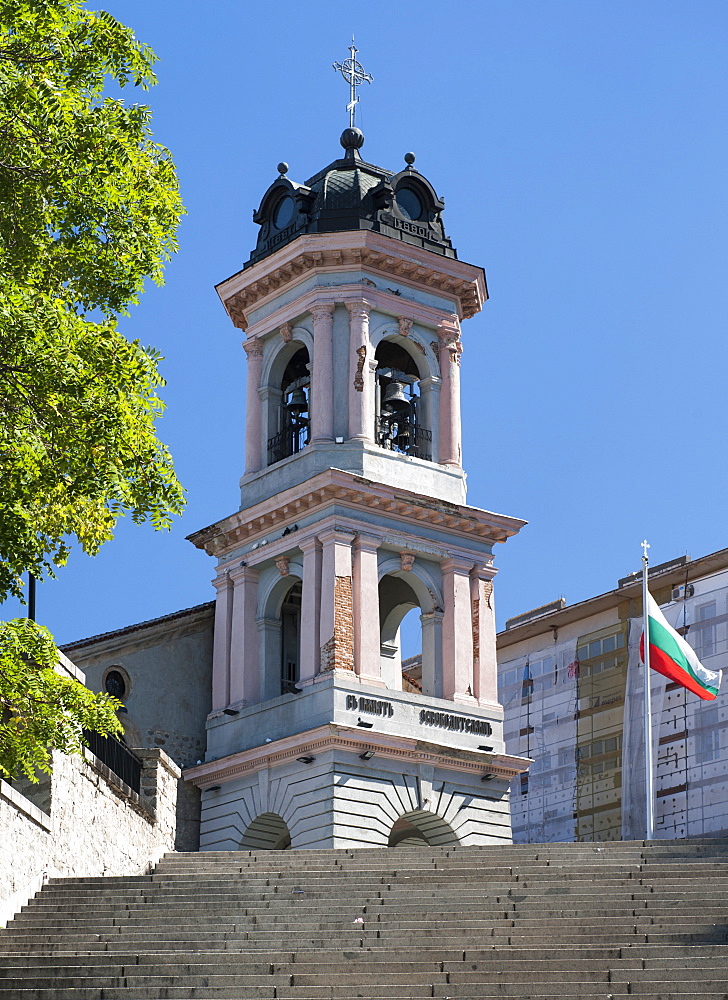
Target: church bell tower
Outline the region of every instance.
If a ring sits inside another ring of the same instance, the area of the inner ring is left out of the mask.
[[[202,789],[202,850],[392,846],[418,843],[470,845],[511,841],[509,783],[529,762],[505,754],[497,693],[493,601],[493,547],[517,532],[524,522],[466,505],[460,414],[461,321],[479,312],[487,296],[483,269],[460,261],[442,225],[444,203],[407,153],[402,170],[393,173],[364,161],[362,132],[351,126],[340,136],[344,154],[303,184],[291,180],[284,162],[253,216],[260,236],[247,264],[216,289],[231,320],[243,332],[247,360],[246,461],[239,510],[190,538],[217,560],[212,712],[209,717],[207,759],[185,775]],[[399,624],[414,607],[420,610],[422,660],[402,663]]]

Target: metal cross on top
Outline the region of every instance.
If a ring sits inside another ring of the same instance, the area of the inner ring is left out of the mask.
[[[647,551],[650,547],[650,545],[645,539],[641,544],[643,551],[642,561],[646,563],[648,562],[648,553]]]
[[[364,82],[373,83],[373,76],[365,72],[362,66],[356,59],[356,55],[359,50],[355,46],[353,37],[349,47],[350,55],[343,63],[334,62],[333,67],[336,71],[340,71],[345,80],[350,84],[350,101],[346,108],[350,114],[350,128],[355,127],[355,111],[359,99],[355,89]]]

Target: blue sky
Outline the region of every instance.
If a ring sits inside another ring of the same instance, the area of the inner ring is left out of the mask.
[[[164,288],[151,287],[122,328],[162,352],[168,410],[159,427],[189,494],[189,509],[168,535],[122,522],[116,538],[93,561],[76,552],[56,581],[39,586],[38,616],[63,643],[212,599],[213,562],[185,541],[185,535],[236,510],[243,462],[244,362],[240,336],[219,305],[213,285],[240,268],[256,241],[251,215],[283,159],[301,182],[338,155],[348,89],[330,65],[344,58],[352,30],[373,84],[362,89],[361,124],[366,136],[365,159],[398,170],[407,150],[446,201],[446,228],[462,260],[485,266],[491,297],[480,316],[464,324],[463,389],[464,452],[471,504],[529,520],[520,536],[497,548],[496,597],[499,621],[562,595],[571,603],[614,587],[618,578],[639,567],[640,541],[647,535],[655,563],[686,553],[697,556],[726,546],[726,232],[728,225],[728,7],[723,0],[513,0],[336,3],[122,0],[105,5],[159,54],[159,85],[146,95],[131,91],[127,98],[151,104],[155,134],[174,154],[188,211]]]

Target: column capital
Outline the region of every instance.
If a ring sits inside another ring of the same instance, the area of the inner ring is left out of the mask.
[[[324,320],[333,315],[335,307],[334,303],[316,303],[310,307],[309,311],[315,322],[316,321]]]
[[[353,542],[355,551],[366,551],[375,552],[381,545],[383,541],[379,537],[360,532],[355,535],[354,544]]]
[[[425,612],[420,615],[420,620],[423,625],[427,625],[431,623],[442,623],[444,616],[444,612],[440,610],[432,610],[434,611]]]
[[[478,579],[482,581],[492,581],[497,573],[497,569],[491,564],[486,565],[477,563],[471,568],[471,575],[474,579]]]
[[[371,311],[371,305],[363,299],[359,301],[347,302],[345,304],[350,316],[357,316],[368,319]]]
[[[351,545],[355,537],[355,533],[335,526],[324,530],[318,534],[318,538],[324,545],[331,542]]]
[[[263,355],[263,346],[261,342],[255,339],[248,341],[244,341],[242,345],[247,357],[248,361],[262,359]]]
[[[441,563],[441,569],[444,573],[451,572],[469,576],[474,566],[473,561],[462,557],[454,556],[450,556]]]
[[[231,585],[230,571],[227,567],[219,572],[215,578],[211,581],[214,588],[218,591],[222,590],[222,589]]]
[[[453,315],[441,321],[437,328],[437,333],[441,346],[449,346],[460,340],[460,328],[457,316]]]
[[[440,376],[430,375],[424,378],[419,380],[420,387],[425,389],[429,388],[439,392],[442,385],[442,379]]]
[[[232,567],[228,571],[230,579],[235,583],[242,581],[257,582],[259,575],[259,570],[249,567],[246,563],[242,563]]]
[[[321,542],[317,536],[311,536],[296,542],[297,546],[302,553],[306,554],[321,548]]]

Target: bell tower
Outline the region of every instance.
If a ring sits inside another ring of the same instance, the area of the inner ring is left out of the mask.
[[[419,843],[470,845],[511,841],[509,783],[529,762],[505,754],[496,682],[493,547],[517,532],[525,522],[466,505],[460,418],[461,321],[479,312],[487,296],[483,269],[460,261],[443,227],[443,202],[408,152],[402,169],[394,173],[362,160],[363,133],[351,125],[341,136],[343,155],[303,184],[292,181],[283,162],[253,217],[260,230],[256,246],[242,269],[217,287],[232,324],[244,332],[247,361],[246,457],[239,510],[190,538],[217,560],[212,710],[206,761],[185,773],[203,792],[201,849],[363,847]],[[401,665],[400,623],[412,608],[420,608],[422,661]]]

